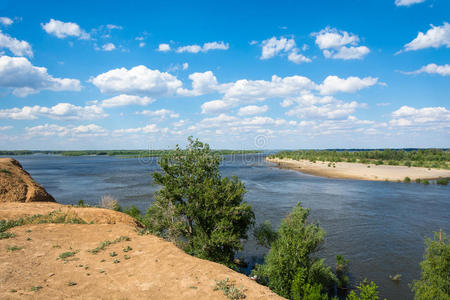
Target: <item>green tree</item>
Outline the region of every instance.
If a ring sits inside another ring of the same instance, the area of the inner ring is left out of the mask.
[[[364,282],[357,286],[358,293],[354,292],[356,291],[351,291],[349,295],[347,296],[347,300],[378,300],[379,298],[378,293],[378,289],[377,285],[373,282],[368,283],[364,281]]]
[[[317,224],[307,224],[307,219],[309,215],[309,209],[304,209],[300,203],[295,206],[290,214],[282,221],[277,234],[278,238],[271,243],[271,247],[265,258],[265,263],[262,265],[258,265],[254,272],[260,282],[266,284],[274,291],[280,295],[288,298],[297,299],[301,299],[309,293],[312,288],[317,288],[317,284],[321,286],[321,293],[326,292],[328,288],[334,285],[336,279],[330,268],[325,265],[323,260],[318,259],[315,255],[324,241],[325,231]]]
[[[424,258],[420,265],[422,269],[421,279],[413,282],[412,289],[415,293],[415,300],[435,299],[450,300],[450,245],[448,236],[441,231],[439,233],[435,233],[433,239],[426,239],[426,248]]]
[[[162,171],[153,173],[155,183],[162,186],[161,190],[157,192],[155,201],[149,209],[146,215],[147,223],[151,231],[175,242],[190,254],[206,259],[226,264],[231,265],[236,251],[242,249],[241,240],[247,238],[247,231],[254,221],[254,214],[250,205],[243,201],[243,197],[246,191],[244,185],[237,177],[229,178],[222,178],[219,170],[220,156],[212,151],[208,145],[190,137],[188,139],[189,144],[186,149],[182,149],[177,145],[176,149],[162,156],[158,162]]]

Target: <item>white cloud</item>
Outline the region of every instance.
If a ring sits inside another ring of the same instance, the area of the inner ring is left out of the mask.
[[[7,17],[0,17],[0,24],[5,25],[3,26],[8,26],[12,24],[13,24],[13,20]]]
[[[139,114],[152,117],[157,117],[161,119],[162,120],[166,119],[167,117],[172,118],[179,118],[179,114],[174,112],[170,110],[164,109],[154,111],[146,110],[136,113]]]
[[[41,117],[59,120],[86,120],[103,118],[107,116],[101,107],[95,105],[85,106],[78,106],[68,103],[59,103],[51,107],[45,107],[36,105],[34,106],[25,106],[21,108],[0,109],[0,118],[19,120],[33,120]]]
[[[166,52],[171,50],[171,48],[169,44],[166,44],[162,43],[164,44],[159,44],[158,48],[157,50],[161,52]]]
[[[308,63],[312,61],[312,60],[308,58],[303,55],[298,53],[298,49],[296,49],[292,51],[291,52],[288,56],[288,59],[293,62],[297,64],[304,63],[302,62]]]
[[[29,136],[55,136],[64,137],[69,136],[73,138],[88,137],[107,136],[107,131],[103,128],[95,124],[92,124],[76,126],[71,125],[67,126],[62,126],[54,124],[45,124],[32,127],[26,127],[25,130]]]
[[[408,74],[408,75],[424,73],[433,74],[438,74],[444,76],[450,76],[450,66],[449,64],[441,65],[437,65],[433,63],[426,65],[415,71],[407,72],[401,72],[404,74]]]
[[[182,68],[183,70],[187,70],[189,68],[189,64],[186,62],[182,64]]]
[[[368,77],[362,78],[352,76],[345,79],[344,78],[340,78],[336,76],[328,76],[320,86],[319,89],[321,94],[327,95],[332,94],[339,92],[352,93],[365,88],[372,86],[376,84],[379,78]]]
[[[279,40],[275,37],[272,37],[272,38],[262,41],[262,53],[260,59],[265,60],[263,59],[268,59],[272,58],[277,55],[281,52],[287,52],[291,50],[295,47],[296,47],[296,44],[294,39],[289,39],[282,37],[281,36]]]
[[[102,50],[105,51],[112,51],[116,49],[116,46],[112,43],[108,43],[106,45],[105,43],[102,47]]]
[[[427,1],[425,0],[395,0],[395,5],[398,6],[409,6],[415,4],[421,3]]]
[[[344,46],[340,48],[336,51],[336,52],[332,50],[325,50],[323,51],[325,58],[341,59],[345,60],[356,59],[361,59],[365,56],[370,52],[370,49],[365,46],[353,47],[354,46],[348,47]]]
[[[222,42],[212,42],[204,43],[203,46],[197,45],[191,45],[179,47],[176,50],[177,53],[181,53],[186,52],[193,53],[206,52],[212,50],[228,50],[229,48],[229,44],[221,41]]]
[[[144,42],[140,42],[139,45],[140,48],[145,47],[146,43]]]
[[[106,27],[110,30],[116,29],[118,30],[122,30],[123,28],[122,26],[111,24],[107,24]]]
[[[0,32],[0,48],[8,49],[12,53],[17,56],[24,56],[33,57],[33,53],[31,45],[28,42],[24,41],[16,40],[18,39],[12,37],[7,34],[2,33],[1,29]]]
[[[145,106],[155,101],[153,98],[147,97],[143,97],[132,95],[122,94],[117,96],[101,101],[100,106],[105,108],[118,107],[124,106],[135,105]]]
[[[268,110],[268,106],[266,105],[262,106],[250,105],[249,106],[241,107],[238,112],[238,115],[241,116],[246,116],[260,114],[264,113]]]
[[[47,24],[41,24],[44,31],[45,31],[49,34],[56,36],[58,38],[63,39],[67,37],[77,37],[80,39],[86,40],[90,39],[90,35],[83,30],[78,24],[71,22],[64,22],[57,20],[51,19]]]
[[[166,72],[161,72],[158,70],[153,70],[146,67],[146,66],[141,65],[131,68],[130,70],[123,68],[114,69],[92,78],[89,81],[93,83],[103,93],[116,93],[139,94],[150,96],[158,96],[174,94],[176,93],[177,89],[182,87],[182,82],[172,75]]]
[[[150,124],[144,127],[135,128],[119,129],[113,131],[114,134],[117,135],[121,135],[133,133],[156,133],[161,131],[162,130],[158,128],[156,124]]]
[[[231,107],[232,104],[222,100],[215,100],[207,102],[206,102],[202,104],[201,109],[202,109],[202,113],[206,114],[213,113],[218,113],[223,112],[227,110]]]
[[[438,26],[430,25],[432,27],[424,34],[423,32],[419,32],[416,38],[409,43],[404,46],[404,51],[411,51],[423,49],[432,47],[433,48],[438,48],[442,46],[447,46],[445,47],[450,48],[450,23],[444,22],[442,26]]]
[[[18,57],[0,56],[0,87],[13,89],[13,93],[17,96],[25,96],[29,94],[36,93],[42,90],[63,91],[79,91],[81,88],[80,81],[76,79],[62,78],[56,78],[48,74],[46,68],[33,66],[25,57]]]
[[[450,111],[443,107],[427,107],[419,109],[407,106],[402,106],[401,108],[393,112],[392,115],[393,119],[388,123],[392,126],[428,126],[437,126],[434,128],[443,127],[450,127]]]
[[[311,33],[315,38],[315,42],[320,49],[323,50],[323,54],[326,58],[341,59],[347,60],[352,59],[361,59],[365,56],[370,52],[369,48],[365,46],[357,46],[360,40],[358,36],[354,34],[344,31],[340,31],[334,28],[326,27],[326,28],[317,33]]]
[[[187,96],[197,96],[213,92],[217,90],[219,86],[218,85],[217,80],[212,71],[207,71],[202,73],[198,72],[193,73],[189,75],[189,79],[192,80],[192,90],[183,89],[179,89],[178,92],[180,95]]]
[[[0,131],[4,131],[9,130],[13,128],[12,126],[0,126]]]

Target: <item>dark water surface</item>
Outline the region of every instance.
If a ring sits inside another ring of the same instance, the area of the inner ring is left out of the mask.
[[[375,281],[380,287],[381,296],[391,299],[413,299],[408,283],[420,277],[419,262],[423,259],[424,239],[440,229],[450,233],[450,187],[430,185],[362,181],[329,179],[307,175],[294,171],[279,169],[264,161],[261,155],[227,156],[221,167],[222,174],[226,176],[236,175],[244,182],[248,191],[245,198],[252,206],[256,215],[256,222],[270,220],[272,224],[278,226],[281,220],[299,200],[304,206],[311,209],[311,219],[319,222],[326,232],[326,241],[320,256],[325,258],[328,264],[334,266],[336,254],[341,254],[350,260],[350,265],[352,284],[365,278]],[[122,206],[136,205],[143,213],[153,200],[153,193],[159,188],[152,185],[151,173],[157,169],[156,159],[121,158],[97,156],[68,157],[47,155],[15,156],[31,175],[53,195],[58,202],[65,204],[75,204],[81,199],[90,204],[98,205],[102,195],[111,195],[117,198]],[[267,249],[258,246],[250,239],[241,255],[250,262],[260,261]],[[394,283],[389,279],[389,275],[402,274],[401,283]]]

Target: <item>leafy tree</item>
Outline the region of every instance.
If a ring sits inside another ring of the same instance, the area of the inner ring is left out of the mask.
[[[377,285],[373,282],[368,283],[364,281],[364,282],[357,286],[358,293],[354,292],[356,291],[351,291],[349,295],[347,296],[347,300],[376,300],[380,299],[378,295],[378,289]]]
[[[266,221],[262,223],[255,227],[253,234],[258,244],[264,247],[269,248],[272,243],[278,238],[278,234],[277,233],[272,227],[269,221]]]
[[[206,259],[231,265],[236,251],[242,249],[241,239],[247,239],[247,231],[254,221],[254,214],[250,205],[243,201],[243,197],[246,191],[243,184],[237,177],[227,178],[222,178],[219,170],[220,156],[212,151],[208,145],[190,137],[188,139],[189,144],[186,149],[182,149],[177,145],[176,149],[165,154],[158,161],[162,172],[152,173],[155,183],[162,186],[161,190],[157,192],[155,201],[148,210],[146,215],[147,223],[151,231],[175,242],[190,254]]]
[[[266,284],[274,291],[282,296],[294,299],[302,299],[313,288],[317,288],[317,284],[321,286],[321,293],[325,291],[334,284],[336,279],[330,268],[325,265],[323,260],[318,259],[315,255],[319,249],[323,242],[325,234],[322,228],[317,224],[307,224],[306,222],[309,215],[309,209],[304,209],[300,203],[295,206],[290,214],[282,221],[277,234],[278,238],[271,243],[271,247],[265,258],[265,263],[262,265],[258,265],[254,272],[260,282]]]
[[[450,245],[448,236],[441,231],[439,233],[435,233],[433,239],[426,239],[426,245],[425,256],[420,265],[422,269],[421,279],[413,282],[412,289],[415,293],[415,300],[436,299],[450,299]]]

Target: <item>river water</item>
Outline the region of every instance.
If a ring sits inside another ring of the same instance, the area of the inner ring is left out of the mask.
[[[413,299],[408,283],[420,277],[419,262],[423,259],[424,239],[441,229],[450,234],[450,186],[430,185],[331,179],[313,176],[294,171],[277,168],[270,163],[265,163],[263,155],[235,155],[226,157],[221,166],[222,174],[226,176],[236,175],[244,182],[247,189],[245,200],[252,205],[258,223],[268,219],[276,227],[297,202],[311,209],[311,220],[319,222],[326,232],[326,238],[323,249],[319,254],[329,265],[334,266],[336,254],[341,254],[350,260],[351,282],[355,284],[365,278],[375,281],[379,287],[380,295],[389,299]],[[158,170],[156,158],[122,158],[103,156],[91,156],[69,157],[39,154],[27,156],[16,156],[25,169],[61,204],[76,204],[82,198],[87,204],[98,205],[102,195],[111,195],[117,198],[122,206],[136,205],[143,213],[153,200],[153,194],[159,187],[152,185],[151,173]],[[260,262],[267,249],[257,246],[251,236],[240,255],[252,264]],[[391,281],[389,275],[402,274],[402,280],[398,283]]]

